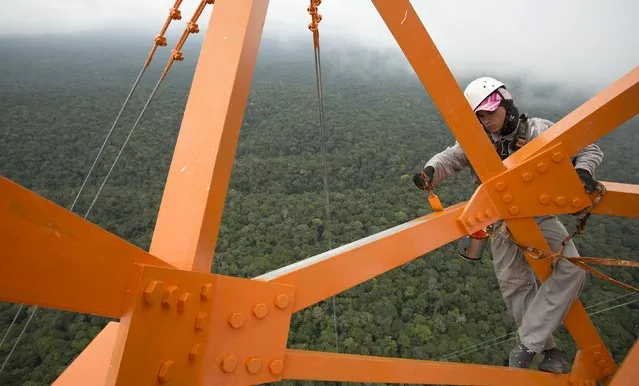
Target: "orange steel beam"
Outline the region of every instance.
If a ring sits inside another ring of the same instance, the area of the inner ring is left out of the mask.
[[[609,386],[625,386],[636,385],[639,378],[639,341],[637,341],[627,354],[622,364],[612,380]]]
[[[489,142],[467,103],[463,101],[463,97],[450,72],[425,29],[409,0],[371,0],[377,9],[425,86],[462,147],[470,162],[482,181],[495,177],[506,169]],[[601,120],[609,119],[616,124],[622,122],[624,118],[629,116],[628,110],[634,108],[627,103],[636,91],[624,92],[628,87],[627,83],[636,83],[633,75],[617,83],[608,96],[610,100],[602,97],[589,104],[565,123],[565,131],[570,132],[568,125],[579,125],[587,131],[592,130],[588,125],[588,109],[594,109],[601,113],[594,115]],[[565,318],[564,324],[580,348],[595,346],[605,347],[592,322],[586,314],[580,301],[576,300]],[[507,225],[516,239],[522,244],[549,251],[549,246],[533,219],[529,218],[506,219]],[[537,276],[543,281],[547,278],[550,272],[550,261],[536,261],[526,254],[527,259]],[[489,192],[492,202],[502,201],[505,194],[511,195],[515,200],[522,191],[519,187],[515,189],[507,188]],[[532,151],[532,142],[521,149],[519,156],[538,154],[541,148],[537,147]],[[608,350],[603,350],[604,354],[601,360],[605,361],[608,367],[614,367],[614,362]],[[537,141],[538,145],[545,140],[549,147],[552,133]],[[621,118],[610,117],[611,111],[619,113]],[[440,76],[448,81],[436,82]],[[570,137],[566,139],[578,143],[576,138]],[[461,120],[465,125],[460,126],[460,115],[466,119]],[[615,95],[623,95],[615,100],[619,103],[614,104]],[[606,102],[615,107],[610,110]],[[601,102],[605,106],[599,109]],[[586,143],[577,147],[583,147]]]
[[[541,150],[560,142],[570,147],[568,152],[573,156],[586,146],[592,143],[639,113],[639,66],[638,66],[576,109],[504,161],[504,165],[510,168],[526,159]]]
[[[480,178],[483,181],[501,172],[505,169],[479,122],[469,107],[467,102],[456,81],[434,43],[423,25],[409,0],[371,0],[395,38],[440,112],[444,120],[451,130]]]
[[[594,214],[631,217],[635,218],[639,217],[639,185],[627,184],[611,182],[602,182],[607,189],[606,193],[600,203],[592,209]]]
[[[5,178],[0,178],[0,244],[2,248],[2,268],[0,272],[0,300],[12,302],[30,304],[110,317],[120,317],[123,309],[122,302],[131,268],[135,263],[170,267],[167,263],[148,254],[141,249],[110,233],[19,185]]]
[[[466,234],[464,229],[456,219],[463,208],[463,204],[458,204],[441,212],[434,213],[340,247],[257,277],[253,280],[257,280],[290,285],[296,287],[296,296],[292,312],[296,312],[408,262],[426,253],[462,237]],[[327,276],[332,279],[327,281]]]
[[[57,386],[68,385],[101,386],[105,385],[108,370],[111,359],[118,327],[118,322],[109,322],[106,326],[74,361],[67,368],[64,372],[52,385]]]
[[[238,138],[247,100],[269,0],[222,0],[216,2],[198,61],[169,172],[155,230],[153,235],[150,252],[180,269],[210,272]]]
[[[286,366],[283,373],[283,379],[300,380],[315,380],[376,383],[442,384],[451,385],[528,385],[533,386],[546,385],[569,386],[568,375],[557,375],[524,369],[515,369],[506,367],[431,361],[330,353],[295,350],[288,349],[286,353]]]

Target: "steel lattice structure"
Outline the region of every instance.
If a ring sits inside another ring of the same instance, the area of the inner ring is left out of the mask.
[[[601,382],[624,386],[639,375],[639,345],[635,345],[619,369],[580,302],[575,301],[564,322],[579,349],[570,374],[559,375],[505,367],[293,350],[286,348],[291,315],[504,218],[515,238],[524,244],[545,250],[549,248],[531,216],[573,213],[589,206],[593,199],[585,193],[569,159],[582,149],[636,115],[639,109],[639,66],[633,69],[503,162],[499,159],[446,64],[412,6],[409,0],[371,0],[483,182],[471,199],[251,280],[210,273],[235,152],[269,2],[265,0],[216,0],[199,57],[149,251],[143,250],[7,179],[0,178],[0,246],[3,268],[0,272],[0,300],[115,318],[56,381],[55,385],[132,385],[173,384],[182,385],[257,384],[285,379],[434,384],[585,385]],[[608,192],[593,212],[602,215],[639,217],[639,186],[603,181]],[[526,257],[542,282],[550,273],[550,261]],[[182,60],[180,51],[174,51],[173,60]],[[197,25],[189,24],[190,33],[196,33]],[[157,46],[167,42],[156,38]]]

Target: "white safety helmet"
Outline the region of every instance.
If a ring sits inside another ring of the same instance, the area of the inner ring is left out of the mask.
[[[481,77],[470,82],[464,91],[464,95],[474,112],[483,101],[495,91],[500,88],[506,86],[500,81],[490,77]],[[509,99],[510,95],[505,99]]]

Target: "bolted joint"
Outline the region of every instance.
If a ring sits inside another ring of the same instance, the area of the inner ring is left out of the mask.
[[[190,21],[189,21],[187,25],[188,31],[191,33],[196,33],[200,32],[198,24],[194,22]]]
[[[174,20],[180,20],[182,19],[181,12],[179,9],[175,8],[170,8],[169,13],[171,19]]]
[[[162,281],[153,280],[148,283],[144,290],[144,294],[143,295],[145,304],[151,304],[159,302],[162,295],[162,288],[163,284]]]
[[[161,35],[157,35],[154,39],[154,42],[156,46],[163,46],[161,47],[167,46],[167,38]]]
[[[176,305],[178,296],[178,287],[174,285],[172,286],[167,287],[162,298],[162,303],[163,307],[167,308],[171,308]]]
[[[180,61],[184,60],[184,56],[182,51],[180,51],[173,49],[172,52],[172,58],[176,61]]]

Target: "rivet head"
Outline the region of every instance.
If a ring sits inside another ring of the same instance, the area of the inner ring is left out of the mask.
[[[554,152],[556,153],[553,153],[552,158],[553,162],[555,162],[557,163],[562,161],[564,157],[562,153],[558,152]]]
[[[507,203],[507,204],[512,202],[513,200],[513,196],[509,194],[506,194],[502,196],[502,202]]]
[[[259,303],[254,306],[253,310],[253,314],[259,319],[261,319],[265,317],[268,313],[268,306],[264,303]]]
[[[269,362],[269,369],[272,374],[275,375],[282,373],[284,364],[283,365],[283,361],[279,359],[276,359]]]
[[[522,174],[522,179],[524,182],[528,182],[532,181],[533,177],[533,174],[529,172],[526,172]]]
[[[230,373],[236,370],[238,363],[237,357],[233,355],[226,355],[222,360],[221,366],[223,371],[227,373]]]
[[[566,201],[565,197],[561,196],[560,196],[555,199],[555,203],[557,206],[561,206],[565,205]]]
[[[208,283],[203,285],[201,291],[200,298],[202,302],[207,302],[210,298],[212,294],[212,284]]]
[[[572,200],[572,206],[575,207],[579,207],[583,204],[582,203],[581,199],[577,198],[576,198]]]
[[[170,308],[174,306],[177,301],[178,295],[178,287],[176,286],[171,286],[167,287],[164,293],[162,300],[162,305],[167,308]]]
[[[234,328],[238,329],[242,327],[244,325],[245,319],[244,315],[241,313],[233,313],[229,319],[229,324]]]
[[[516,206],[511,206],[509,209],[509,213],[511,213],[513,215],[517,215],[520,211],[518,207]]]
[[[262,363],[261,359],[256,357],[251,357],[253,358],[249,358],[246,362],[246,367],[249,373],[254,374],[258,373],[261,369],[262,367]]]
[[[542,173],[546,172],[548,168],[548,164],[544,163],[545,162],[542,162],[538,163],[536,168],[538,172]]]
[[[484,219],[484,214],[480,212],[478,212],[475,217],[478,222],[482,222]]]
[[[507,189],[505,188],[507,187],[505,183],[500,181],[496,183],[495,188],[497,191],[502,192]]]
[[[193,343],[189,351],[188,358],[189,356],[189,361],[192,362],[196,361],[201,352],[202,344],[200,343],[195,343],[194,345]]]
[[[539,202],[544,205],[548,204],[549,203],[551,199],[549,195],[543,194],[539,196]]]
[[[170,372],[172,367],[173,367],[174,361],[170,360],[166,360],[161,366],[159,370],[157,375],[157,379],[158,383],[163,384],[169,381]]]
[[[487,208],[484,212],[484,213],[486,217],[487,218],[491,218],[492,216],[492,211],[488,209]]]
[[[191,294],[188,292],[184,292],[186,293],[181,294],[177,302],[177,308],[178,312],[183,313],[187,308],[192,298]]]
[[[205,327],[208,317],[207,313],[201,312],[197,315],[195,322],[195,329],[199,331],[203,330]]]
[[[283,309],[287,307],[289,303],[289,297],[285,294],[280,294],[276,296],[275,300],[275,304],[278,308]]]
[[[143,296],[145,303],[149,304],[156,303],[160,300],[162,293],[162,281],[150,281],[145,288]]]

